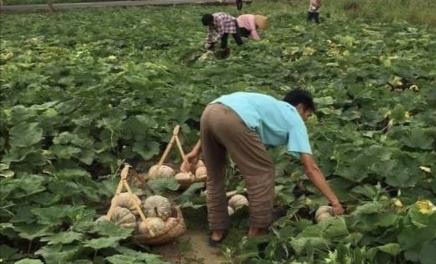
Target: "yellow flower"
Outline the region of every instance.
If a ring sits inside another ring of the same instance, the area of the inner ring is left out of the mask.
[[[436,206],[432,204],[432,202],[428,200],[420,200],[415,203],[417,208],[418,208],[419,212],[423,214],[432,214],[435,210],[436,212]]]

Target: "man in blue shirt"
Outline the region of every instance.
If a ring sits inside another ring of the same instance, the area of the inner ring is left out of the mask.
[[[306,174],[312,182],[331,203],[334,214],[339,215],[343,213],[343,207],[328,184],[313,157],[304,120],[314,112],[315,108],[311,94],[304,90],[296,89],[287,93],[282,102],[270,96],[257,93],[238,92],[222,96],[215,100],[206,107],[202,115],[200,123],[201,128],[200,139],[191,152],[186,155],[182,170],[189,171],[197,161],[201,152],[207,168],[207,197],[208,219],[211,232],[210,243],[214,245],[222,241],[226,234],[230,224],[224,185],[225,175],[226,153],[229,153],[244,177],[246,182],[250,211],[250,225],[247,236],[256,236],[265,234],[272,221],[272,214],[274,194],[274,166],[271,159],[266,150],[266,146],[273,146],[286,145],[289,153],[301,160]]]

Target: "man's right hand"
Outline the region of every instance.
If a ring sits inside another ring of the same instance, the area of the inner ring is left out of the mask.
[[[198,152],[194,150],[189,153],[185,155],[184,160],[180,168],[181,171],[184,172],[189,172],[194,170],[197,163],[199,159],[199,153],[196,153]]]

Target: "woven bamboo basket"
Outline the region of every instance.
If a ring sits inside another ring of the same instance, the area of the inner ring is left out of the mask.
[[[176,171],[177,170],[174,166],[170,164],[165,162],[174,144],[176,145],[179,153],[182,158],[182,160],[185,160],[185,154],[183,149],[182,144],[179,138],[180,126],[178,125],[173,129],[173,134],[162,155],[159,161],[156,165],[157,166],[165,165],[171,167]],[[181,185],[182,188],[187,188],[196,182],[204,182],[206,181],[206,177],[197,177],[194,172],[189,178],[179,179],[175,180]],[[148,175],[146,179],[147,180],[151,179],[152,178]]]
[[[155,245],[164,244],[170,242],[175,239],[181,235],[186,231],[186,227],[184,219],[181,211],[179,207],[173,207],[171,216],[165,223],[164,230],[158,235],[154,237],[150,238],[146,238],[142,235],[138,233],[132,236],[133,240],[143,244],[150,245]],[[130,165],[126,164],[121,172],[121,178],[116,190],[114,197],[118,197],[124,188],[128,191],[127,192],[133,195],[133,193],[128,183],[128,175],[138,175]],[[139,214],[139,218],[141,221],[145,221],[146,217],[142,211],[140,203],[135,203],[135,208]],[[117,206],[111,202],[111,206],[108,211],[106,215],[107,219],[111,220],[112,215],[116,207]]]
[[[149,238],[137,233],[137,234],[133,236],[133,240],[138,243],[149,245],[160,245],[168,243],[174,240],[186,232],[186,225],[181,211],[179,207],[174,207],[172,211],[171,217],[166,221],[164,229],[162,233],[154,237]]]

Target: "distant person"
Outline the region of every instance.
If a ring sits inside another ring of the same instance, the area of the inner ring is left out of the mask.
[[[214,49],[216,42],[220,41],[222,49],[228,50],[228,35],[231,34],[235,40],[238,46],[243,44],[240,34],[236,18],[226,13],[222,12],[216,13],[203,15],[202,20],[202,24],[208,27],[208,34],[206,39],[205,48],[210,49]]]
[[[243,6],[243,1],[241,0],[236,0],[236,2],[237,10],[241,10]]]
[[[257,30],[259,29],[262,30],[266,30],[268,26],[268,22],[267,17],[260,15],[246,14],[245,14],[238,16],[237,21],[239,28],[240,35],[243,37],[249,37],[252,39],[256,40],[260,40],[260,37]]]
[[[321,0],[310,0],[310,3],[308,12],[308,16],[307,20],[310,21],[315,21],[318,25],[319,23],[319,9],[321,6]]]

